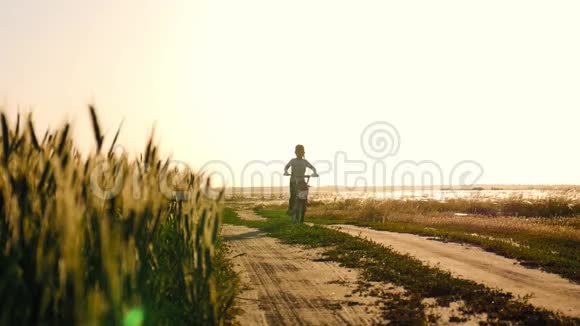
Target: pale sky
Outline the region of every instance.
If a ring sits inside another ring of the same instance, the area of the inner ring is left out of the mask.
[[[399,161],[436,161],[446,180],[454,165],[463,160],[472,160],[484,167],[479,183],[525,184],[580,184],[579,118],[580,100],[580,2],[575,1],[274,1],[141,1],[0,0],[0,103],[14,120],[17,111],[33,110],[38,128],[55,127],[67,120],[75,121],[75,134],[84,149],[94,147],[86,106],[94,102],[111,139],[120,121],[125,119],[120,143],[132,153],[142,149],[153,124],[162,149],[199,170],[212,159],[227,162],[234,175],[230,185],[244,185],[245,165],[254,161],[281,161],[264,170],[280,170],[279,164],[290,160],[296,143],[305,144],[309,161],[334,161],[337,152],[344,152],[348,160],[374,161],[361,150],[361,134],[366,125],[383,120],[396,127],[400,136],[400,151],[385,160],[389,170]],[[340,177],[356,168],[333,165],[332,172],[321,175],[320,184],[352,184],[353,177]],[[370,171],[359,175],[373,183]]]

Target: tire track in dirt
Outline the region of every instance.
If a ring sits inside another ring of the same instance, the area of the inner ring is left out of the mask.
[[[228,244],[235,269],[242,279],[242,291],[237,300],[238,307],[243,310],[236,320],[243,325],[365,325],[371,323],[374,317],[378,317],[378,310],[375,306],[375,299],[368,297],[361,297],[352,292],[357,287],[358,273],[329,262],[315,261],[320,255],[320,251],[313,249],[303,249],[297,246],[286,245],[273,238],[266,236],[258,230],[242,226],[223,225],[222,233]]]
[[[361,237],[392,248],[399,253],[408,254],[428,264],[450,272],[457,277],[471,280],[521,296],[532,295],[529,301],[533,305],[555,311],[574,317],[580,317],[580,286],[555,274],[544,272],[540,270],[527,268],[519,264],[516,260],[510,259],[485,251],[481,248],[470,245],[432,240],[427,238],[411,234],[382,231],[350,225],[332,225],[328,228],[335,229],[353,236]]]

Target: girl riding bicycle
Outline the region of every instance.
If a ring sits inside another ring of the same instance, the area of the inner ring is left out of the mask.
[[[299,191],[307,190],[307,186],[304,180],[306,169],[307,167],[313,171],[313,176],[317,176],[316,169],[304,158],[305,152],[303,145],[296,145],[295,149],[295,153],[296,157],[290,160],[285,167],[284,174],[285,176],[291,175],[289,188],[290,192],[289,206],[287,212],[288,215],[292,215],[295,201],[297,197]],[[291,174],[289,174],[287,170],[291,168]]]

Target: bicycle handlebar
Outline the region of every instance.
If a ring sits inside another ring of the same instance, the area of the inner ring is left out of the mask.
[[[319,175],[317,174],[311,174],[311,175],[295,176],[293,177],[301,177],[306,178],[315,177],[319,177]],[[284,176],[292,176],[291,174],[285,173]]]

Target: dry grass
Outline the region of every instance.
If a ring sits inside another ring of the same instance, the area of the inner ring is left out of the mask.
[[[384,219],[382,222],[403,222],[435,227],[446,226],[457,226],[470,229],[475,232],[488,233],[486,232],[523,233],[542,235],[549,235],[576,240],[580,239],[580,230],[577,226],[580,222],[580,218],[576,217],[570,218],[553,218],[549,219],[531,218],[503,217],[469,216],[460,216],[438,215],[436,216],[414,216],[398,217],[392,216]]]
[[[488,199],[484,198],[468,199],[450,199],[443,201],[430,199],[424,200],[410,200],[388,199],[383,200],[373,199],[354,199],[336,200],[332,202],[311,202],[311,206],[324,206],[327,211],[338,213],[345,210],[356,209],[360,211],[358,217],[364,219],[379,216],[386,216],[406,214],[417,215],[447,213],[460,213],[476,215],[497,216],[540,217],[553,217],[580,216],[580,198],[567,196],[554,195],[545,198],[531,199],[525,199],[520,196],[513,196],[508,198]]]
[[[515,198],[492,202],[457,199],[446,202],[442,202],[431,200],[426,201],[396,200],[365,200],[351,199],[329,203],[315,202],[310,205],[308,213],[309,217],[315,217],[341,219],[352,219],[371,222],[400,222],[418,224],[426,226],[462,226],[474,231],[523,232],[544,235],[550,234],[555,236],[577,240],[580,239],[580,203],[567,198],[556,198],[518,203]],[[560,211],[561,207],[567,207],[566,217],[559,216],[545,217],[526,217],[521,214],[507,215],[500,215],[511,211],[522,212],[530,212],[535,208],[535,212],[526,215],[538,216],[543,211],[555,212]],[[518,211],[514,207],[527,207]]]

